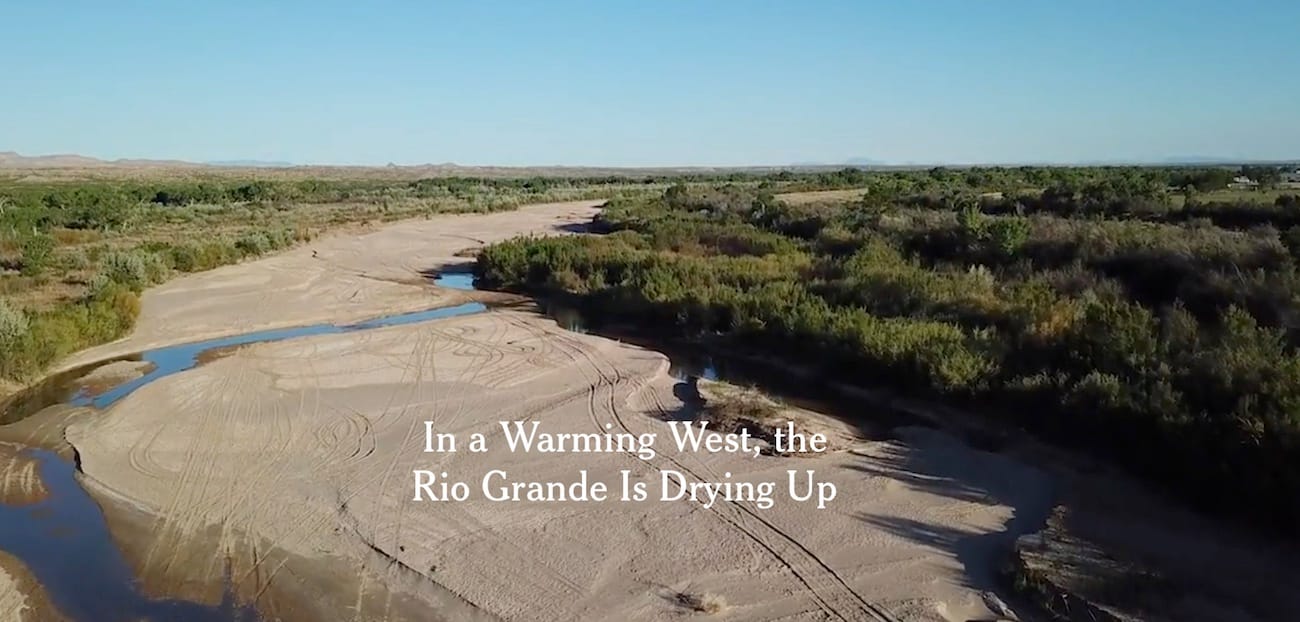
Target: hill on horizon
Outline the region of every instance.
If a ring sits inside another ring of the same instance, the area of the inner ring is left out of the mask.
[[[795,162],[771,165],[694,166],[614,166],[592,165],[549,165],[529,166],[465,165],[452,162],[404,165],[390,164],[385,165],[363,164],[327,165],[244,159],[197,162],[178,160],[135,158],[108,160],[76,154],[55,154],[26,156],[14,151],[0,151],[0,170],[111,168],[161,169],[168,168],[205,169],[330,169],[334,170],[395,169],[410,171],[428,171],[438,174],[478,174],[497,175],[508,172],[524,175],[535,174],[614,174],[631,171],[660,174],[729,171],[830,170],[846,167],[869,169],[948,167],[1045,166],[1226,166],[1248,164],[1300,164],[1300,158],[1285,160],[1269,160],[1205,156],[1177,156],[1138,161],[1100,160],[1073,162],[1044,162],[1040,161],[952,163],[944,162],[897,162],[857,156],[840,162]]]

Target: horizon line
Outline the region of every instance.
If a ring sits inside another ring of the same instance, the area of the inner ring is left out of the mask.
[[[306,163],[275,159],[243,158],[225,158],[206,160],[140,157],[122,157],[110,159],[70,152],[26,155],[16,151],[0,151],[0,169],[49,168],[75,168],[79,166],[137,166],[151,167],[184,166],[208,168],[255,168],[278,169],[305,168],[363,168],[368,169],[399,168],[416,169],[420,168],[561,169],[648,170],[760,170],[849,168],[863,170],[897,168],[919,168],[956,167],[961,168],[1058,167],[1131,166],[1149,167],[1170,166],[1288,165],[1300,163],[1300,154],[1292,158],[1222,157],[1195,156],[1137,159],[970,161],[895,161],[870,158],[849,158],[843,161],[727,164],[536,164],[499,164],[463,163],[452,161],[412,163]],[[86,162],[73,163],[41,162],[41,160],[78,159]]]

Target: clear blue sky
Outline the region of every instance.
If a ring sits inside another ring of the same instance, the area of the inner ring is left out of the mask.
[[[106,158],[251,159],[364,164],[446,162],[513,165],[720,165],[839,162],[854,158],[917,163],[1149,160],[1173,156],[1300,158],[1300,2],[1293,0],[891,0],[789,1],[635,0],[504,2],[223,0],[162,2],[2,0],[0,9],[0,148],[29,154],[76,153]]]

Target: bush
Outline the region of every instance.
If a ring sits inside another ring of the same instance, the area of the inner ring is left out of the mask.
[[[136,292],[142,291],[151,281],[150,276],[150,269],[144,253],[129,251],[113,251],[101,257],[102,274],[111,282],[123,285]]]
[[[0,299],[0,351],[7,355],[12,348],[27,335],[29,326],[27,316],[21,311],[10,305],[8,301]]]
[[[172,265],[168,256],[153,252],[144,252],[143,253],[143,260],[145,267],[146,276],[148,285],[158,284],[164,282],[170,275],[172,269]]]
[[[44,233],[37,233],[24,237],[21,243],[22,258],[21,263],[21,273],[26,276],[37,276],[43,273],[49,264],[54,246],[54,239]]]
[[[221,238],[209,242],[184,244],[170,249],[171,260],[175,269],[185,272],[195,272],[207,270],[237,262],[242,256],[241,251],[235,246],[234,242]]]
[[[108,289],[114,282],[110,277],[102,273],[96,273],[87,281],[86,299],[93,299],[99,297],[101,293]]]
[[[1015,255],[1028,239],[1029,233],[1028,221],[1023,218],[1008,218],[996,218],[988,225],[987,234],[993,251],[1005,257],[1009,257]]]
[[[245,255],[257,256],[265,253],[273,248],[272,240],[263,232],[249,232],[239,237],[235,243],[236,248]]]
[[[268,252],[286,247],[292,244],[296,237],[293,231],[286,229],[264,229],[248,231],[239,236],[233,245],[245,256],[259,256]]]
[[[0,300],[0,376],[12,380],[27,380],[54,362],[84,348],[118,338],[130,330],[140,312],[140,301],[136,294],[123,284],[107,282],[97,291],[78,302],[24,316]]]
[[[90,267],[91,263],[87,254],[82,248],[73,248],[64,255],[61,262],[64,269],[73,271],[82,270]]]

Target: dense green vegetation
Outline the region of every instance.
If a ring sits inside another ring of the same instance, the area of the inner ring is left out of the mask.
[[[1199,506],[1242,511],[1254,519],[1291,529],[1300,512],[1300,285],[1296,196],[1277,192],[1225,199],[1195,189],[1198,171],[1150,169],[1011,169],[923,172],[853,173],[853,184],[867,189],[861,201],[790,205],[755,187],[673,187],[657,198],[615,201],[600,219],[605,236],[515,240],[490,247],[480,256],[476,274],[490,285],[541,295],[566,296],[592,313],[629,320],[691,338],[818,368],[840,380],[961,403],[1063,443],[1114,459]]]
[[[631,180],[617,177],[508,179],[447,177],[402,181],[370,180],[233,180],[218,178],[197,181],[164,179],[149,181],[111,180],[37,183],[0,181],[0,229],[63,228],[78,230],[110,230],[134,223],[176,219],[222,207],[248,207],[273,211],[318,204],[367,204],[414,210],[437,202],[443,207],[459,201],[462,211],[482,211],[507,208],[526,200],[580,198],[595,192],[662,185],[662,181],[655,178]]]
[[[285,247],[299,240],[291,230],[251,229],[237,237],[217,236],[201,241],[147,242],[121,250],[97,248],[92,252],[72,255],[74,264],[48,265],[53,248],[52,237],[38,232],[27,237],[22,245],[21,274],[42,276],[45,271],[95,267],[89,277],[65,276],[81,287],[77,296],[23,310],[5,298],[0,296],[0,378],[19,380],[29,378],[57,360],[81,349],[118,338],[130,330],[139,312],[139,294],[148,286],[162,282],[174,271],[188,272],[208,269]],[[30,284],[34,290],[49,282],[45,277],[19,282]],[[33,255],[33,247],[39,248],[39,255]]]

